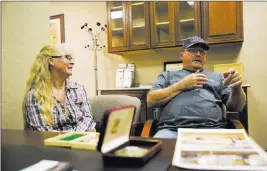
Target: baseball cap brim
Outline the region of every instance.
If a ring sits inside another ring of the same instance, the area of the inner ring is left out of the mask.
[[[202,42],[197,42],[199,43],[192,43],[191,45],[187,46],[187,48],[198,45],[202,47],[203,49],[208,51],[210,48],[207,44]]]
[[[200,46],[205,50],[209,50],[210,48],[208,44],[201,42],[197,42],[199,43],[192,43],[191,45],[187,46],[187,48],[198,45]]]

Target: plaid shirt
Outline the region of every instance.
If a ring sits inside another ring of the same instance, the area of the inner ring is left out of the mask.
[[[36,98],[34,96],[34,89],[31,89],[28,93],[26,104],[26,113],[27,127],[32,130],[45,131],[61,131],[65,132],[78,131],[94,131],[95,126],[96,124],[93,120],[91,108],[87,98],[87,94],[85,88],[81,85],[77,83],[69,81],[66,81],[66,90],[65,88],[66,96],[66,107],[62,104],[54,97],[56,104],[53,108],[52,112],[53,114],[53,126],[46,125],[43,121],[40,110],[38,106]]]

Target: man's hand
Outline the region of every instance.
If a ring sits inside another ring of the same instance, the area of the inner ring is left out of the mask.
[[[224,78],[223,83],[226,86],[230,86],[232,89],[230,95],[226,104],[228,110],[232,111],[241,112],[246,102],[246,96],[241,86],[242,84],[242,82],[240,74],[234,68],[230,68],[229,70],[223,73]]]
[[[182,85],[182,89],[184,90],[188,90],[196,88],[202,88],[204,84],[206,84],[208,80],[206,76],[206,75],[198,73],[198,71],[195,73],[191,74],[187,76],[183,79],[181,81]]]
[[[224,72],[223,75],[225,79],[224,79],[223,83],[225,86],[229,86],[233,88],[241,88],[242,82],[240,74],[233,68],[228,69],[230,70]]]

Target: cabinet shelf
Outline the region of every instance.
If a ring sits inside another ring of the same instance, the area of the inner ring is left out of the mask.
[[[113,7],[109,8],[112,10],[116,10],[124,8],[121,6],[115,6],[117,7]]]
[[[192,19],[186,19],[180,20],[180,23],[190,22],[194,22],[194,18],[190,18]]]
[[[136,3],[133,3],[130,5],[135,6],[144,5],[144,2],[140,2]]]
[[[146,26],[144,25],[137,25],[135,26],[131,27],[133,28],[144,28]]]
[[[168,22],[159,22],[155,24],[158,26],[163,25],[168,25],[170,23]]]
[[[194,23],[195,25],[194,20],[195,19],[183,19],[185,20],[180,20],[180,26],[183,27],[189,28],[189,27],[194,29]]]
[[[113,36],[118,35],[122,35],[123,33],[123,28],[115,28],[113,29],[112,30],[112,35],[115,35]]]
[[[111,30],[113,31],[111,32],[123,31],[123,28],[115,28]]]

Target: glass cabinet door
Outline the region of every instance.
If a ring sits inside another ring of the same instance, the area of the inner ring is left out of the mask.
[[[139,2],[135,1],[133,2],[128,2],[129,18],[129,29],[130,33],[129,42],[129,49],[140,49],[149,48],[150,46],[150,41],[149,22],[149,3],[147,2]]]
[[[165,47],[169,45],[171,45],[170,46],[175,44],[174,37],[174,13],[173,2],[161,1],[154,1],[156,2],[151,2],[151,30],[152,46],[155,47],[159,47],[163,46]]]
[[[189,1],[183,1],[179,2],[176,2],[175,7],[176,7],[175,11],[176,17],[175,15],[176,25],[176,42],[177,40],[178,44],[182,44],[182,41],[189,37],[194,36],[200,36],[200,22],[199,24],[200,18],[199,20],[200,14],[200,7],[199,2]]]
[[[127,47],[126,30],[126,26],[125,22],[126,22],[125,16],[126,8],[126,4],[125,2],[121,2],[115,1],[117,2],[108,2],[108,17],[109,33],[108,37],[109,51],[116,51],[125,50]]]

